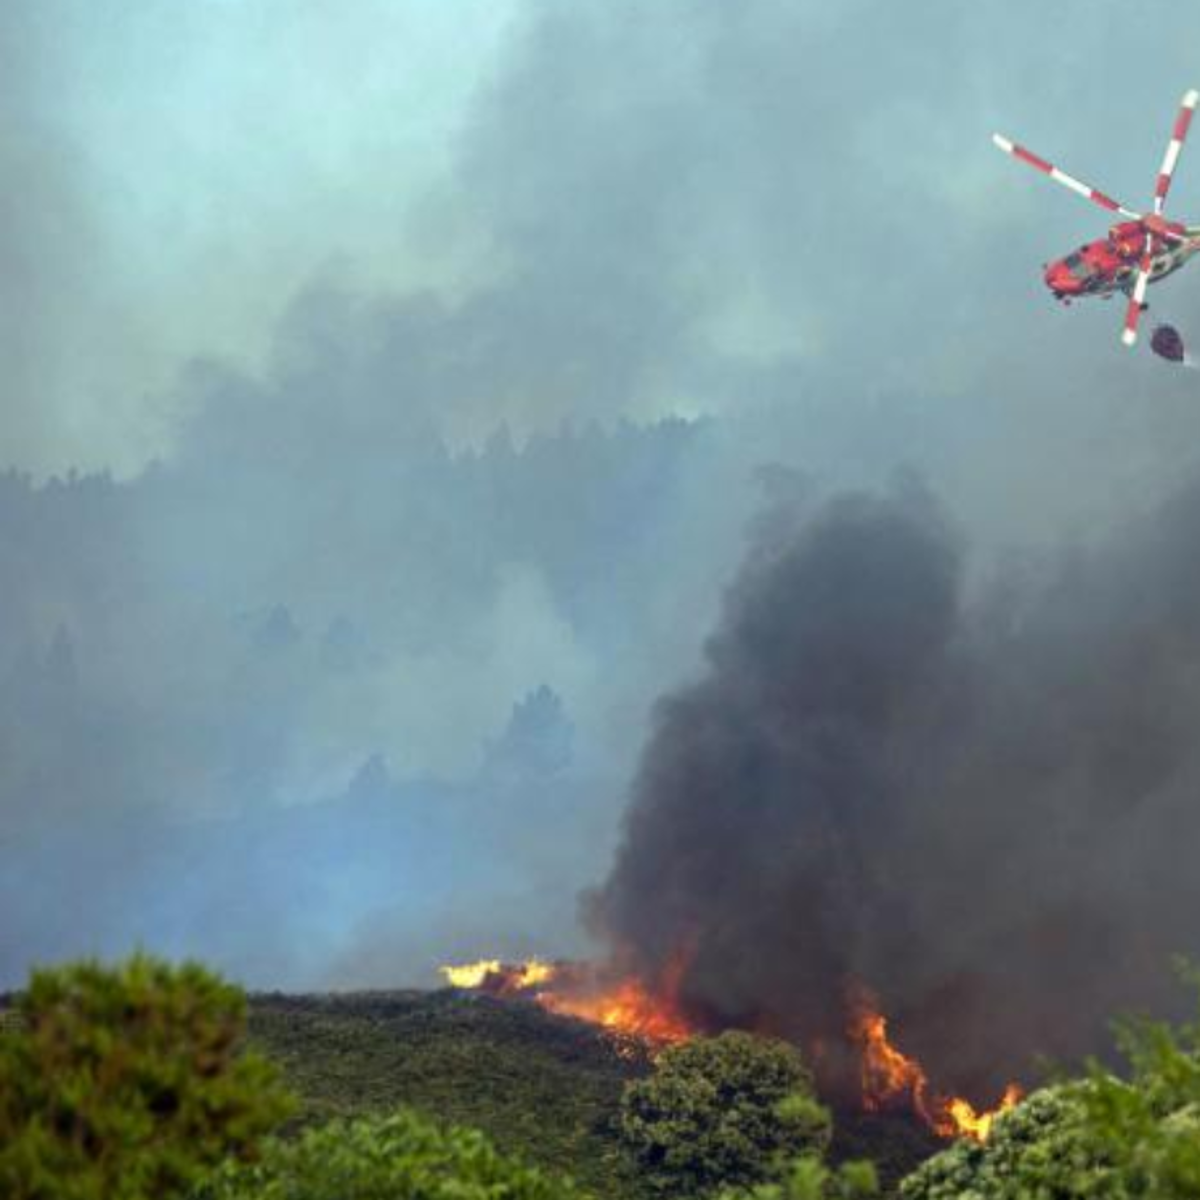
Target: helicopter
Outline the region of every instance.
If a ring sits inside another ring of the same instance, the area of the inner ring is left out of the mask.
[[[998,148],[1110,212],[1127,218],[1111,227],[1108,235],[1044,266],[1044,281],[1057,299],[1067,304],[1077,298],[1096,295],[1109,297],[1120,291],[1129,297],[1121,339],[1127,347],[1136,344],[1141,313],[1147,308],[1145,301],[1147,287],[1178,270],[1200,251],[1200,225],[1190,226],[1168,219],[1163,210],[1184,142],[1200,96],[1197,90],[1188,90],[1183,97],[1154,190],[1152,212],[1139,213],[1067,173],[1003,135],[993,134],[993,142]]]

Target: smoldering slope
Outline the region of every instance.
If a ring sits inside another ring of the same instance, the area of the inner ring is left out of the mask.
[[[651,977],[683,946],[694,952],[681,995],[693,1015],[713,1027],[736,1025],[775,1031],[814,1045],[842,1043],[853,988],[873,989],[904,1050],[921,1058],[936,1081],[986,1098],[1007,1078],[1034,1076],[1036,1055],[1064,1060],[1107,1048],[1106,1022],[1116,1011],[1171,1011],[1182,999],[1170,958],[1200,949],[1200,755],[1193,729],[1200,709],[1200,560],[1195,537],[1200,474],[1156,507],[1093,546],[1012,563],[969,586],[965,538],[927,489],[909,479],[882,493],[844,493],[818,505],[780,507],[762,522],[709,641],[704,676],[662,698],[639,770],[615,867],[587,905],[592,926]]]

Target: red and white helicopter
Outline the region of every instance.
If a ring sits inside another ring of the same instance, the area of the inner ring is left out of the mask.
[[[1056,297],[1068,304],[1071,298],[1095,295],[1110,296],[1119,290],[1130,296],[1122,338],[1125,345],[1134,346],[1148,283],[1156,282],[1179,269],[1200,250],[1200,226],[1189,226],[1166,219],[1163,211],[1179,155],[1200,95],[1195,89],[1184,95],[1155,187],[1152,213],[1140,214],[1064,172],[1002,135],[993,134],[993,142],[1002,150],[1104,208],[1129,219],[1113,226],[1107,235],[1046,266],[1043,278]]]

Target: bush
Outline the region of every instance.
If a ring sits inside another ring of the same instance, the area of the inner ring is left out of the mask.
[[[654,1189],[679,1195],[697,1195],[723,1186],[742,1187],[764,1181],[780,1159],[828,1144],[829,1118],[811,1099],[812,1080],[796,1049],[785,1043],[732,1031],[715,1038],[694,1040],[663,1051],[652,1077],[626,1085],[621,1104],[621,1137],[642,1179]],[[781,1103],[792,1096],[797,1102]]]
[[[1093,1062],[1088,1088],[1083,1094],[1087,1131],[1094,1144],[1101,1147],[1112,1164],[1113,1196],[1148,1196],[1158,1200],[1193,1200],[1200,1195],[1200,1020],[1174,1027],[1147,1020],[1126,1020],[1117,1025],[1118,1045],[1130,1066],[1129,1080],[1120,1080]],[[1200,982],[1194,969],[1189,972],[1195,984]]]
[[[878,1181],[873,1165],[868,1162],[847,1163],[834,1170],[827,1166],[818,1154],[808,1154],[791,1160],[774,1181],[758,1184],[748,1190],[730,1190],[720,1193],[720,1200],[869,1200],[878,1194]]]
[[[878,1182],[874,1165],[868,1162],[847,1162],[835,1170],[828,1167],[820,1154],[811,1151],[776,1166],[771,1181],[758,1184],[747,1190],[727,1189],[721,1193],[720,1200],[868,1200],[877,1194]],[[807,1117],[814,1125],[822,1120],[828,1123],[828,1114],[813,1101],[794,1096],[782,1102],[781,1108],[785,1115],[789,1109],[808,1109]]]
[[[27,989],[17,1000],[14,1018],[0,1030],[0,1194],[7,1200],[167,1200],[184,1194],[204,1173],[230,1155],[251,1155],[262,1136],[288,1113],[288,1100],[266,1060],[237,1051],[245,1017],[242,993],[193,963],[176,968],[140,954],[114,969],[90,962],[34,972]]]
[[[1129,1078],[1122,1080],[1097,1063],[1090,1064],[1089,1077],[1035,1093],[1013,1111],[998,1118],[987,1144],[961,1143],[931,1159],[902,1183],[901,1200],[1127,1200],[1193,1200],[1200,1195],[1200,1022],[1173,1028],[1154,1021],[1127,1021],[1118,1025],[1118,1044],[1129,1063]]]
[[[193,1200],[570,1200],[582,1196],[569,1181],[555,1179],[498,1153],[482,1133],[464,1129],[440,1130],[422,1117],[402,1110],[396,1114],[335,1121],[311,1129],[294,1141],[272,1141],[260,1163],[228,1167],[200,1187]]]
[[[1108,1181],[1111,1177],[1111,1159],[1089,1129],[1085,1096],[1092,1086],[1084,1080],[1035,1091],[1013,1110],[998,1117],[986,1144],[963,1139],[927,1161],[901,1183],[901,1200],[1071,1200],[1109,1196]]]

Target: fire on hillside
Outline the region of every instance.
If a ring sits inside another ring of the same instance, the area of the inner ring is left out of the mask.
[[[940,1094],[932,1091],[925,1071],[916,1059],[906,1056],[890,1042],[887,1032],[887,1019],[868,996],[862,995],[856,1004],[848,1032],[859,1053],[863,1106],[868,1111],[876,1111],[899,1104],[907,1105],[938,1135],[946,1138],[967,1137],[981,1142],[986,1140],[996,1117],[1015,1106],[1024,1094],[1018,1085],[1009,1082],[997,1107],[979,1112],[966,1098]]]
[[[673,961],[655,987],[633,976],[619,976],[587,963],[549,962],[535,958],[515,964],[492,959],[439,969],[451,986],[496,996],[529,999],[548,1011],[597,1024],[621,1039],[635,1039],[655,1049],[685,1041],[702,1031],[686,1017],[677,995],[687,962],[682,956]],[[995,1108],[978,1112],[968,1099],[934,1092],[919,1061],[905,1055],[888,1039],[887,1020],[865,992],[858,993],[847,1029],[847,1039],[859,1055],[862,1109],[871,1112],[907,1107],[940,1137],[986,1141],[996,1116],[1012,1108],[1023,1096],[1020,1087],[1010,1083]]]
[[[548,1011],[593,1023],[618,1036],[639,1039],[655,1047],[685,1040],[698,1032],[683,1016],[675,997],[683,969],[682,961],[666,972],[659,986],[653,989],[634,976],[618,977],[583,962],[547,962],[534,958],[518,964],[490,960],[439,969],[450,985],[503,997],[521,997],[533,1000]]]

